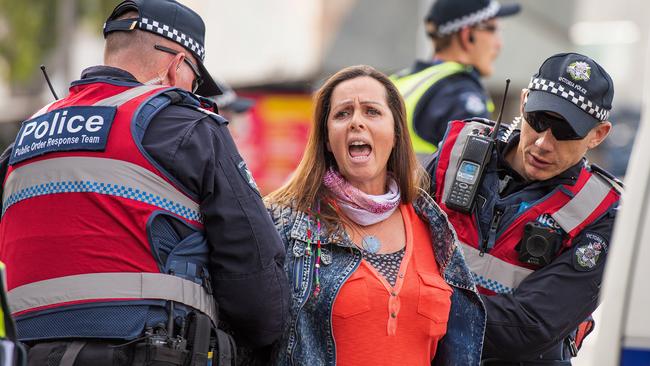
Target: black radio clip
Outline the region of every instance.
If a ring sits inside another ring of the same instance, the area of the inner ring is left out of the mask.
[[[501,122],[502,116],[510,81],[511,80],[507,78],[505,90],[500,112],[491,134],[487,131],[482,131],[476,128],[472,134],[468,137],[464,147],[450,191],[445,201],[445,205],[449,208],[464,213],[470,213],[474,206],[481,181],[495,145]]]

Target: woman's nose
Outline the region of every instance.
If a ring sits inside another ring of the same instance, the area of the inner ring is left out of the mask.
[[[351,130],[356,128],[361,129],[365,129],[365,122],[361,113],[359,110],[355,110],[352,116],[350,126]]]

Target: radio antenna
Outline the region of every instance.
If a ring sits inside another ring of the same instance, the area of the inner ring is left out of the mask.
[[[496,141],[499,129],[500,129],[501,122],[504,108],[507,97],[510,81],[510,79],[506,79],[506,84],[502,102],[499,114],[493,131],[491,136],[494,141]]]
[[[44,65],[40,65],[40,68],[43,74],[51,92],[56,100],[58,100],[59,99],[55,91],[47,73]]]

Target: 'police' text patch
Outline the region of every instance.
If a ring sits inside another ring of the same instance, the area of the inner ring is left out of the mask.
[[[23,122],[15,142],[9,163],[13,165],[24,160],[50,152],[83,150],[94,151],[104,151],[108,136],[116,111],[116,107],[102,106],[73,106],[55,110]]]

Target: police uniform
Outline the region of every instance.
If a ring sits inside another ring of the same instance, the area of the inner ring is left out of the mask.
[[[287,285],[283,268],[284,248],[264,206],[258,190],[227,129],[227,121],[210,110],[214,105],[182,89],[142,84],[124,70],[100,65],[83,71],[81,79],[72,83],[69,96],[44,107],[23,124],[13,145],[3,154],[0,166],[3,178],[0,256],[8,265],[9,301],[17,321],[18,337],[34,346],[30,351],[30,365],[53,362],[85,364],[93,360],[114,359],[116,365],[131,359],[144,364],[158,357],[181,364],[207,358],[210,336],[193,337],[225,320],[252,347],[269,345],[281,334],[288,306]],[[201,17],[173,0],[122,2],[112,16],[137,6],[140,18],[106,23],[110,31],[136,27],[163,35],[151,27],[168,28],[165,36],[184,45],[201,61],[204,28],[187,31],[186,24],[203,28]],[[179,334],[194,350],[175,353],[173,357],[151,345],[156,336],[180,341],[177,349],[184,350]],[[115,345],[140,338],[128,349],[102,346],[108,338]],[[146,352],[138,352],[140,343],[147,343]]]
[[[409,131],[415,152],[422,159],[435,152],[443,137],[449,121],[476,117],[489,118],[494,109],[493,104],[481,82],[479,72],[471,65],[466,65],[454,60],[444,61],[436,58],[432,61],[418,61],[411,67],[395,74],[391,78],[402,94],[405,101]],[[435,24],[436,30],[435,35],[446,36],[456,33],[464,27],[470,27],[495,17],[509,16],[519,12],[520,8],[518,4],[501,5],[495,1],[483,0],[437,0],[432,5],[424,22]]]
[[[237,328],[253,345],[269,344],[281,330],[286,304],[282,267],[283,249],[254,184],[227,130],[226,121],[217,116],[199,111],[193,107],[188,93],[187,106],[182,103],[166,107],[154,116],[139,138],[142,149],[173,180],[199,203],[209,254],[205,259],[211,276],[212,288],[221,312],[236,325],[243,324]],[[24,340],[72,337],[111,337],[131,339],[140,335],[142,328],[128,327],[126,320],[118,321],[123,310],[107,306],[106,309],[70,309],[33,316],[28,313],[17,317],[19,337]],[[140,85],[125,71],[108,67],[94,67],[84,71],[81,80],[72,85],[82,85],[90,81],[122,85]],[[183,240],[196,232],[187,228],[185,223],[161,215],[159,221],[152,221],[151,226],[161,231],[161,240]],[[2,257],[22,267],[19,272],[36,272],[31,265],[55,258],[17,258],[24,252],[3,246]],[[136,309],[139,305],[123,309],[132,319],[137,311],[142,310],[141,318],[151,327],[164,320],[166,312],[164,308],[141,305],[147,309]],[[24,205],[29,209],[29,198],[8,206],[7,199],[3,199],[5,210],[1,223],[5,227],[11,225],[13,206]],[[142,109],[153,108],[160,103],[170,103],[169,95],[162,95],[144,104]],[[10,272],[9,285],[10,292],[17,286],[15,272]],[[11,154],[5,154],[1,165],[6,169]],[[84,324],[92,319],[94,327],[84,328]],[[2,196],[11,200],[11,195],[5,191]],[[110,247],[103,250],[107,256],[112,252]],[[10,241],[10,237],[4,237],[3,242]],[[38,224],[31,220],[29,226]],[[47,220],[48,212],[42,218]]]
[[[597,307],[600,286],[620,196],[620,187],[613,177],[594,165],[589,165],[585,159],[557,175],[544,181],[527,181],[509,165],[505,155],[518,149],[520,132],[511,126],[503,129],[482,178],[473,210],[469,214],[447,207],[450,197],[460,194],[451,190],[461,161],[461,153],[470,136],[485,133],[493,127],[480,120],[451,121],[436,159],[426,168],[433,179],[431,191],[455,228],[485,305],[488,317],[482,358],[485,365],[568,365],[594,325],[590,315]],[[572,112],[583,113],[576,107],[581,101],[562,96],[571,94],[567,88],[555,86],[556,91],[532,84],[540,77],[536,75],[528,88],[537,95],[529,95],[530,108],[535,108],[541,99],[550,103],[540,109],[556,111],[568,106],[556,96],[577,105],[569,106]],[[601,90],[583,98],[588,104],[611,107],[613,92],[610,78],[606,76],[607,82],[586,87]],[[549,59],[548,68],[565,70],[587,58],[576,54],[561,55]],[[534,241],[543,237],[549,243],[557,243],[545,256],[532,254]],[[593,110],[593,123],[606,120],[608,112],[603,114]],[[540,69],[541,74],[548,73],[547,69]],[[607,95],[597,99],[594,94]],[[533,231],[538,237],[531,240]]]
[[[404,97],[407,111],[407,120],[414,148],[417,154],[430,154],[436,151],[439,142],[443,136],[449,121],[474,117],[488,118],[493,109],[493,105],[480,80],[480,75],[473,67],[453,62],[445,62],[436,60],[431,62],[418,61],[414,66],[391,77]]]

